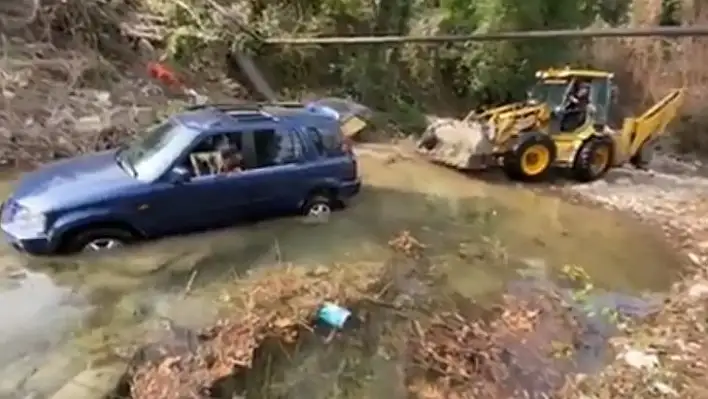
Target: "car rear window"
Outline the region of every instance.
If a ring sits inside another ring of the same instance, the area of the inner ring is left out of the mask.
[[[334,155],[341,154],[342,150],[342,137],[338,129],[333,129],[327,130],[315,127],[308,127],[305,129],[308,138],[313,142],[317,150],[320,155]]]

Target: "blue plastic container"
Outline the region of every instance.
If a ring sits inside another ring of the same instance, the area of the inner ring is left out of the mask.
[[[317,312],[317,319],[321,322],[333,328],[342,329],[353,313],[347,309],[332,303],[325,303]]]

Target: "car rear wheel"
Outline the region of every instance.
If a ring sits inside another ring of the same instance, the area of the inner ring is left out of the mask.
[[[305,203],[302,210],[304,216],[314,221],[326,221],[329,217],[333,208],[333,200],[329,196],[318,194],[310,197]]]
[[[135,238],[131,232],[118,228],[92,228],[81,231],[67,239],[64,248],[64,252],[71,253],[83,252],[88,253],[103,252],[120,248],[132,242]]]

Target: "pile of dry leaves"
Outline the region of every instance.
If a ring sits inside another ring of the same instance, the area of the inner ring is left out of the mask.
[[[562,382],[563,376],[554,372],[571,360],[560,351],[558,342],[569,348],[575,344],[578,326],[556,297],[539,292],[527,298],[505,297],[499,307],[489,310],[472,310],[475,306],[461,307],[448,300],[449,308],[434,312],[418,312],[397,326],[394,336],[398,343],[395,347],[406,353],[407,364],[403,364],[410,393],[422,398],[458,397],[463,398],[486,398],[509,397],[521,391],[541,393],[550,391]],[[200,398],[208,396],[219,382],[245,372],[253,366],[255,350],[262,344],[275,338],[287,348],[301,336],[312,331],[309,322],[314,310],[325,301],[354,304],[364,301],[381,302],[380,293],[387,270],[379,265],[349,265],[349,267],[308,270],[293,267],[266,272],[245,286],[243,292],[233,294],[233,301],[240,301],[239,311],[231,317],[200,333],[197,344],[190,348],[163,347],[156,358],[134,365],[130,375],[131,394],[134,399],[154,399],[182,397]],[[425,247],[406,231],[388,242],[397,254],[411,258],[421,258]]]
[[[650,397],[677,398],[708,398],[708,339],[706,339],[708,330],[708,309],[706,305],[708,297],[708,274],[700,270],[696,275],[675,285],[671,295],[660,311],[634,325],[627,328],[626,335],[616,338],[612,343],[617,353],[615,361],[604,369],[602,373],[573,381],[566,386],[563,395],[572,398],[640,398]]]
[[[199,334],[199,343],[196,348],[179,353],[167,353],[156,360],[136,365],[131,377],[132,398],[153,399],[183,397],[201,397],[208,394],[209,390],[218,380],[228,377],[251,367],[256,349],[269,338],[275,338],[286,345],[295,342],[301,333],[311,331],[309,322],[314,310],[326,299],[346,303],[361,297],[366,291],[360,290],[366,280],[365,276],[360,282],[334,280],[332,274],[321,271],[308,273],[298,269],[288,272],[272,273],[251,286],[252,292],[246,297],[242,297],[246,302],[240,311]]]
[[[426,321],[429,326],[423,327],[419,321],[413,322],[413,335],[410,339],[415,368],[426,371],[425,375],[412,379],[410,390],[422,398],[439,398],[448,397],[471,398],[536,397],[551,393],[563,384],[567,374],[573,370],[572,348],[578,340],[578,333],[583,329],[554,295],[539,291],[531,298],[505,297],[499,307],[481,318],[457,313],[442,313]],[[434,380],[430,379],[430,370],[436,374]]]

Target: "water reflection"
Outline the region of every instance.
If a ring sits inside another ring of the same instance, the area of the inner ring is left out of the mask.
[[[58,336],[73,321],[77,321],[80,315],[88,309],[85,304],[81,304],[69,289],[57,286],[48,275],[28,271],[22,277],[13,279],[16,284],[0,293],[0,348],[0,364],[4,364],[24,354],[24,348],[32,348],[39,351],[45,350],[58,342]]]

